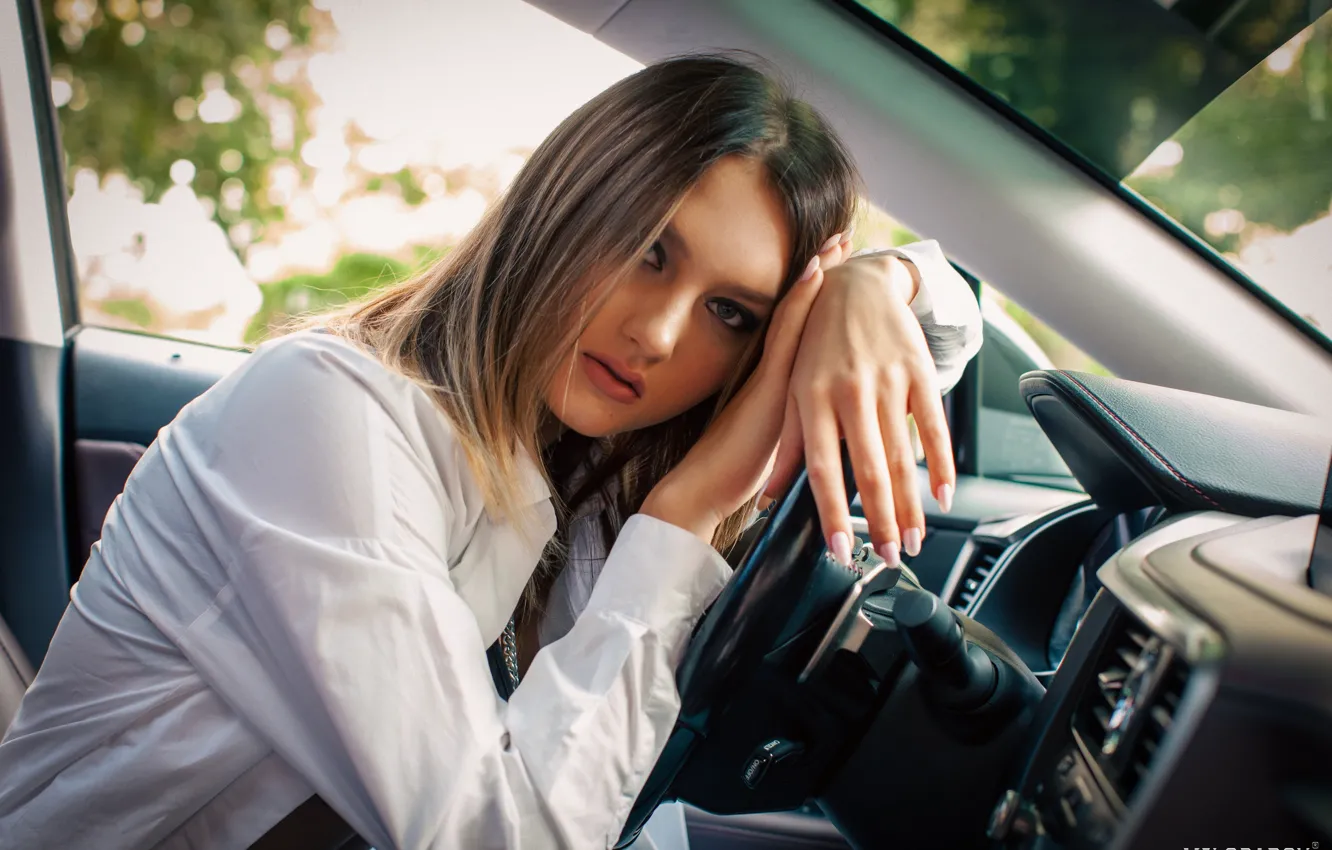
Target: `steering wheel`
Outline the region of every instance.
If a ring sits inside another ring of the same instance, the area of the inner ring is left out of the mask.
[[[653,770],[633,806],[618,845],[623,847],[635,838],[663,798],[693,750],[694,743],[707,734],[711,718],[719,714],[736,688],[745,682],[744,672],[753,669],[779,642],[813,618],[823,615],[864,578],[859,565],[843,566],[827,554],[813,491],[804,470],[772,510],[767,525],[699,624],[676,674],[682,705],[677,724]],[[849,458],[842,452],[849,504],[856,494]],[[811,598],[826,604],[811,605]]]
[[[681,720],[695,726],[705,723],[710,711],[725,696],[728,686],[736,682],[738,671],[748,669],[769,651],[799,603],[804,588],[823,565],[826,551],[813,492],[804,470],[777,505],[767,525],[699,625],[676,674],[681,698]],[[857,492],[848,474],[848,504]],[[854,580],[854,570],[841,568],[847,584]],[[826,560],[839,567],[829,556]]]

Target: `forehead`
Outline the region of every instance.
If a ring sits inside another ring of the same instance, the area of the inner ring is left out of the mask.
[[[774,295],[785,275],[792,239],[781,197],[770,181],[765,166],[752,159],[731,155],[714,164],[688,193],[671,221],[672,227],[686,244],[689,262],[717,281],[737,284]]]

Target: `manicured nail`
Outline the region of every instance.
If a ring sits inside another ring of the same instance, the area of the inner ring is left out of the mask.
[[[830,250],[841,242],[843,237],[841,233],[837,233],[829,238],[818,251],[819,254],[825,253]]]
[[[900,551],[899,544],[893,541],[888,541],[877,545],[876,550],[881,558],[891,567],[897,567],[900,563]]]
[[[849,566],[851,561],[851,553],[850,540],[846,532],[838,531],[831,536],[830,543],[830,548],[835,559],[844,566]]]
[[[846,242],[850,242],[856,230],[856,225],[853,221],[842,235],[841,241]]]
[[[796,282],[807,282],[812,278],[819,267],[819,257],[816,256],[811,259]]]
[[[903,548],[909,556],[914,557],[920,554],[923,541],[923,534],[921,529],[912,527],[907,529],[903,534]]]
[[[942,512],[947,513],[951,510],[954,491],[953,486],[945,483],[940,485],[937,489],[936,494],[936,499]]]

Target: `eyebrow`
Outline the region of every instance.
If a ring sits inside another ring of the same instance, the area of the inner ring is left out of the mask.
[[[752,288],[732,281],[724,282],[720,287],[723,293],[740,301],[745,302],[750,306],[761,310],[770,309],[774,306],[775,298]],[[663,230],[660,238],[664,241],[672,252],[677,252],[686,259],[691,255],[688,245],[672,222],[668,222]]]

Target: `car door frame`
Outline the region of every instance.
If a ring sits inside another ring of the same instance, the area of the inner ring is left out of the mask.
[[[62,154],[50,91],[50,80],[40,12],[35,0],[0,4],[0,410],[0,611],[34,665],[39,664],[69,595],[68,542],[65,520],[68,491],[64,451],[67,441],[68,336],[78,322],[72,246],[66,213]]]

